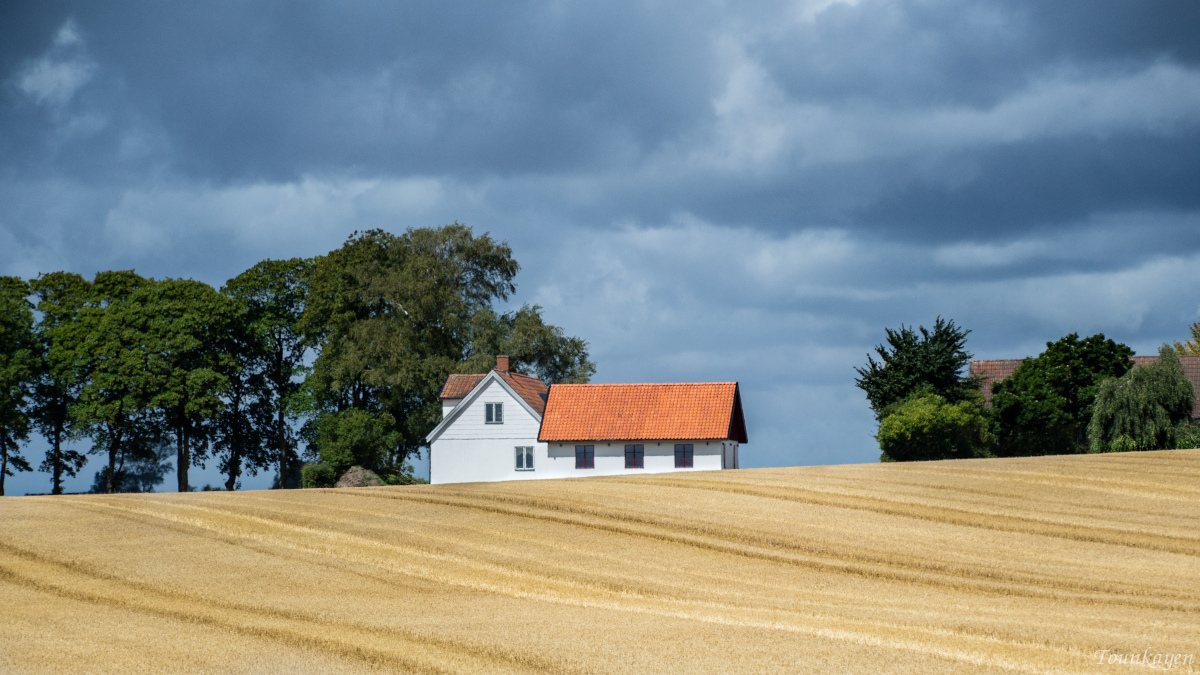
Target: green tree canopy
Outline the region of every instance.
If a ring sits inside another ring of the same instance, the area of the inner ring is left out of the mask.
[[[1092,414],[1092,408],[1099,385],[1105,378],[1121,376],[1132,366],[1133,349],[1098,334],[1082,339],[1074,333],[1048,344],[1045,351],[1037,357],[1026,359],[1011,376],[995,385],[991,401],[994,430],[998,439],[997,454],[1001,456],[1019,456],[1080,453],[1087,451],[1086,434]]]
[[[316,261],[307,308],[299,324],[320,351],[306,384],[319,415],[355,408],[393,419],[399,442],[384,461],[385,467],[400,467],[408,455],[418,453],[425,436],[442,417],[437,395],[448,373],[487,370],[501,347],[513,353],[519,366],[535,373],[584,381],[593,371],[584,343],[541,321],[540,308],[525,307],[512,314],[498,315],[491,306],[514,292],[513,279],[520,268],[507,245],[457,223],[436,229],[411,229],[399,236],[376,230],[353,235],[343,247]]]
[[[339,477],[349,468],[356,465],[377,472],[383,471],[389,454],[400,442],[399,433],[395,431],[395,420],[387,413],[371,413],[362,409],[351,408],[322,416],[318,425],[317,444],[320,461],[332,469],[335,476]]]
[[[1163,344],[1158,361],[1151,364],[1134,367],[1120,377],[1107,378],[1100,383],[1094,402],[1094,409],[1088,428],[1089,451],[1096,452],[1167,449],[1175,448],[1190,419],[1196,395],[1192,383],[1187,379],[1175,349]]]
[[[495,356],[501,354],[510,356],[510,370],[535,377],[547,383],[587,383],[595,372],[595,366],[589,359],[586,341],[576,337],[566,336],[562,328],[544,322],[541,306],[524,305],[518,311],[502,314],[487,310],[478,311],[472,319],[471,342],[457,372],[472,373],[486,372],[495,366]]]
[[[63,338],[63,352],[72,356],[76,375],[83,383],[78,400],[72,408],[72,416],[81,431],[92,438],[93,446],[90,452],[107,455],[107,465],[104,470],[107,493],[117,491],[126,460],[151,459],[161,438],[161,429],[154,417],[153,398],[159,390],[147,337],[153,316],[141,303],[129,300],[139,289],[154,284],[153,280],[142,278],[132,271],[114,271],[98,273],[92,283],[92,294]]]
[[[20,451],[20,442],[28,440],[30,425],[27,406],[39,366],[39,346],[34,334],[34,317],[31,304],[28,300],[29,288],[24,279],[0,276],[0,496],[4,496],[4,485],[6,477],[14,475],[16,471],[30,471],[31,467]]]
[[[315,264],[311,259],[294,258],[286,260],[265,260],[227,282],[221,292],[241,303],[245,309],[245,366],[256,368],[267,394],[255,403],[265,407],[264,413],[275,419],[270,427],[261,429],[278,465],[280,487],[286,486],[290,464],[295,462],[294,438],[291,425],[302,411],[301,378],[305,372],[304,359],[311,345],[319,343],[319,337],[328,333],[327,329],[314,320],[309,327],[313,338],[312,343],[301,329],[300,322],[309,301],[309,288]],[[252,351],[262,348],[261,361],[252,367]]]
[[[70,336],[80,311],[89,301],[93,293],[92,285],[79,275],[65,271],[39,275],[29,286],[37,300],[37,310],[42,315],[36,330],[41,349],[41,365],[33,396],[34,405],[30,414],[39,431],[50,444],[39,470],[51,473],[52,494],[62,494],[64,476],[74,477],[86,462],[86,457],[76,450],[64,447],[64,443],[77,438],[79,434],[71,416],[72,409],[78,400],[83,383],[83,370],[77,366],[85,356],[70,351]]]
[[[119,306],[123,316],[129,320],[125,330],[139,332],[146,355],[150,406],[160,415],[176,441],[176,467],[178,491],[190,491],[189,466],[202,464],[218,418],[224,407],[223,397],[228,387],[227,371],[232,358],[227,351],[232,345],[226,341],[230,328],[240,318],[237,304],[202,282],[184,279],[167,279],[142,286]]]
[[[249,307],[241,300],[229,298],[236,310],[216,342],[222,356],[214,366],[226,382],[223,393],[224,405],[215,421],[212,437],[212,446],[220,471],[226,476],[225,489],[231,491],[239,488],[242,474],[257,475],[258,470],[270,468],[275,455],[272,451],[273,411],[270,388],[266,376],[270,354],[267,335],[255,321]]]
[[[927,387],[913,394],[902,402],[893,406],[880,423],[877,438],[880,444],[882,461],[913,461],[970,458],[991,456],[989,450],[994,440],[982,404],[982,397],[951,403]]]
[[[956,326],[952,320],[945,320],[938,316],[931,332],[923,326],[916,329],[903,325],[898,329],[886,329],[887,345],[878,345],[875,350],[880,358],[879,363],[869,354],[867,367],[854,369],[860,376],[855,382],[866,394],[878,421],[889,412],[888,407],[903,401],[918,390],[926,389],[952,403],[973,399],[978,390],[978,383],[964,374],[972,355],[965,348],[966,336],[971,332]]]

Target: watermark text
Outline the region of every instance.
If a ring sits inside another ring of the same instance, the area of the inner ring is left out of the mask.
[[[1155,669],[1169,670],[1173,668],[1192,665],[1194,661],[1194,654],[1170,653],[1152,653],[1147,649],[1142,653],[1128,653],[1111,650],[1097,650],[1093,655],[1097,665],[1140,665]]]

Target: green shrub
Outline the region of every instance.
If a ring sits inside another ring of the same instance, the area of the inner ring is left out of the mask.
[[[303,488],[324,488],[333,487],[339,477],[337,473],[330,465],[323,463],[310,464],[303,465],[301,483]]]
[[[888,413],[881,421],[877,436],[882,452],[881,461],[909,461],[983,457],[991,456],[989,449],[994,440],[980,401],[961,401],[951,404],[944,398],[927,390],[918,392],[899,404],[890,407]]]

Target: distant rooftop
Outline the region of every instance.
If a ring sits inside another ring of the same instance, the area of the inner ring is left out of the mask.
[[[994,384],[1008,378],[1021,365],[1024,359],[1000,359],[996,360],[971,360],[969,373],[973,376],[982,376],[981,389],[986,401],[990,401]],[[1197,401],[1194,406],[1192,416],[1196,418],[1200,417],[1200,355],[1181,355],[1180,359],[1186,376],[1192,383],[1197,393]],[[1157,361],[1159,356],[1134,356],[1130,358],[1136,366],[1148,365]]]

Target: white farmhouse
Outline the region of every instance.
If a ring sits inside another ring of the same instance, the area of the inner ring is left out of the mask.
[[[727,469],[739,466],[739,445],[748,442],[737,382],[717,383],[560,385],[547,386],[537,379],[509,371],[508,358],[498,356],[497,367],[485,375],[450,375],[441,393],[444,420],[429,434],[431,483],[473,482]]]

